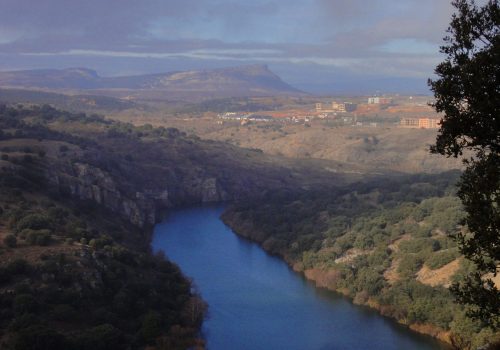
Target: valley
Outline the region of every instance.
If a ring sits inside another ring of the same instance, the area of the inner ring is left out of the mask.
[[[499,350],[500,343],[500,0],[394,1],[312,0],[308,1],[170,0],[118,1],[103,0],[65,1],[0,0],[0,350]]]
[[[87,71],[70,71],[43,87],[27,75],[21,88],[0,88],[0,152],[1,186],[0,221],[2,268],[1,297],[4,315],[0,340],[6,349],[29,346],[29,342],[47,341],[53,349],[92,349],[101,341],[109,350],[133,343],[134,348],[181,349],[206,347],[205,340],[199,332],[210,308],[175,264],[169,262],[169,252],[154,254],[150,247],[154,226],[175,209],[215,203],[228,203],[221,218],[237,234],[258,244],[266,251],[283,259],[289,266],[321,287],[344,295],[357,304],[367,306],[409,328],[463,350],[498,343],[498,334],[465,317],[465,309],[454,302],[448,288],[474,269],[461,255],[450,235],[466,229],[459,224],[464,212],[457,198],[455,186],[462,166],[457,160],[428,153],[438,131],[434,127],[405,125],[408,120],[434,120],[439,117],[430,111],[428,97],[394,96],[386,106],[375,105],[366,97],[286,95],[286,86],[283,95],[234,97],[219,89],[221,96],[207,96],[195,89],[183,97],[154,85],[135,90],[134,98],[98,84],[112,84]],[[334,100],[356,105],[354,111],[324,111],[324,103],[340,109]],[[78,76],[89,84],[69,92],[67,84],[80,84]],[[129,313],[120,305],[135,300]],[[86,306],[89,314],[73,320]],[[160,98],[159,89],[173,99]],[[270,74],[256,67],[256,75]],[[137,297],[148,289],[147,297]],[[95,296],[100,302],[88,303]]]

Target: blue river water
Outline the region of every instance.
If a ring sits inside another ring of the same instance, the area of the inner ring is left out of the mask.
[[[293,271],[280,259],[267,254],[257,245],[236,236],[219,218],[223,210],[222,206],[185,209],[172,212],[165,221],[156,226],[152,243],[154,251],[163,250],[169,259],[177,264],[185,274],[192,279],[198,291],[209,306],[209,315],[203,326],[203,332],[209,350],[334,350],[360,349],[381,350],[418,350],[446,349],[443,345],[429,337],[415,333],[370,309],[354,305],[338,294],[317,288]]]

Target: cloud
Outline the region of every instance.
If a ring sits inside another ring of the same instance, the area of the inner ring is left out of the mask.
[[[448,24],[452,8],[448,1],[416,0],[282,0],[93,0],[80,1],[68,0],[0,0],[2,9],[0,13],[0,69],[19,68],[57,67],[72,64],[85,67],[92,62],[105,73],[118,74],[117,66],[124,72],[140,70],[139,60],[147,71],[154,67],[180,67],[186,69],[223,64],[234,64],[262,62],[278,66],[296,67],[297,73],[288,68],[283,70],[287,75],[307,77],[312,70],[333,74],[370,75],[376,74],[391,77],[423,78],[432,74],[433,67],[441,59],[438,50]],[[135,67],[128,70],[127,64]]]

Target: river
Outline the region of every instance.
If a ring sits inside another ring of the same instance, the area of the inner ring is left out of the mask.
[[[391,320],[381,316],[374,310],[354,305],[347,299],[335,293],[316,288],[301,276],[290,269],[281,259],[268,255],[257,245],[236,236],[219,218],[223,210],[222,205],[178,210],[171,213],[166,220],[155,227],[152,245],[154,251],[163,250],[170,260],[179,265],[185,275],[193,279],[195,286],[209,306],[209,316],[202,326],[209,350],[328,350],[332,349],[409,350],[446,349],[443,345],[429,337],[413,332]]]

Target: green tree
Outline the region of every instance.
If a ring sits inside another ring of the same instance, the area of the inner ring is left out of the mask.
[[[158,312],[150,311],[144,315],[142,322],[141,330],[140,331],[142,335],[146,342],[151,343],[161,334],[162,330],[162,323],[161,316]]]
[[[85,330],[75,339],[75,343],[80,347],[77,348],[84,350],[119,350],[127,348],[124,343],[124,336],[121,331],[110,324],[103,324],[98,326]]]
[[[39,325],[35,325],[21,330],[15,335],[13,341],[14,343],[13,350],[31,350],[35,349],[40,350],[65,350],[69,348],[65,338],[60,334],[49,328]]]
[[[465,222],[471,233],[457,233],[455,237],[463,254],[477,265],[479,272],[468,276],[464,283],[455,285],[453,289],[459,301],[471,306],[469,315],[482,320],[493,326],[500,326],[500,292],[489,279],[483,277],[488,273],[496,275],[500,267],[500,92],[500,15],[499,0],[489,0],[482,6],[477,6],[473,0],[455,0],[453,4],[457,11],[452,18],[445,42],[440,51],[446,55],[446,59],[438,65],[435,71],[439,78],[429,82],[436,98],[435,109],[444,115],[436,142],[431,151],[443,155],[463,158],[466,168],[459,183],[458,195],[462,201],[466,212]]]
[[[17,226],[17,231],[19,232],[25,229],[39,230],[46,229],[50,228],[51,224],[49,219],[46,215],[38,214],[29,214],[18,221]]]

